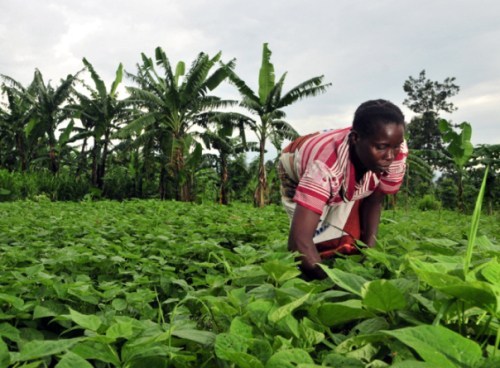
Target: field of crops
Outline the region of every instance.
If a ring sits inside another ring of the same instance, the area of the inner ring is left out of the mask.
[[[466,261],[471,217],[448,212],[385,211],[383,216],[378,247],[364,251],[362,256],[339,258],[325,266],[329,278],[322,281],[307,282],[301,279],[292,255],[286,251],[288,220],[281,208],[274,206],[258,209],[242,204],[224,206],[152,201],[57,203],[39,202],[0,203],[0,367],[246,367],[250,368],[317,367],[499,367],[500,267],[498,262],[500,231],[499,216],[481,217],[470,268]]]

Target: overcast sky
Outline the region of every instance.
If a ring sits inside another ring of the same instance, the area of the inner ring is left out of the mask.
[[[322,75],[333,86],[321,96],[303,100],[286,110],[288,121],[302,134],[320,129],[350,126],[355,108],[363,101],[376,98],[387,98],[402,107],[408,122],[413,114],[401,105],[406,96],[401,86],[410,75],[416,77],[423,68],[428,78],[441,82],[447,77],[454,77],[461,90],[451,101],[459,108],[452,115],[443,115],[456,123],[468,120],[473,126],[473,143],[500,144],[500,4],[499,0],[366,0],[140,0],[0,0],[0,72],[27,85],[37,67],[46,79],[57,85],[62,77],[82,69],[82,58],[86,57],[109,86],[119,63],[123,63],[126,70],[135,73],[142,52],[153,58],[156,46],[162,46],[173,65],[180,60],[190,64],[200,51],[212,55],[221,50],[224,61],[237,58],[236,72],[256,91],[263,43],[268,41],[277,77],[288,71],[285,91],[313,76]],[[237,96],[233,86],[226,85],[215,94],[227,98]]]

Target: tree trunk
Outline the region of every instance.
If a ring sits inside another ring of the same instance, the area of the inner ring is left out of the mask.
[[[226,156],[221,154],[220,158],[221,160],[221,168],[220,181],[221,179],[220,188],[220,204],[225,205],[229,204],[228,187],[228,165]]]
[[[166,178],[167,174],[167,170],[165,166],[162,162],[161,167],[159,185],[159,192],[160,200],[165,200],[166,198],[166,191],[167,193],[166,186],[167,182]]]
[[[98,143],[94,140],[94,146],[92,150],[92,157],[91,178],[91,183],[93,187],[98,187],[98,172],[100,147]]]
[[[180,201],[186,202],[190,201],[190,192],[189,183],[186,177],[182,181],[181,175],[183,174],[184,166],[184,159],[182,147],[178,146],[174,153],[174,161],[173,165],[174,171],[174,175],[176,183],[177,188],[176,189],[176,199]]]
[[[100,162],[97,168],[97,185],[99,189],[103,189],[104,183],[104,179],[106,168],[106,164],[108,152],[109,134],[109,132],[106,132],[104,138],[104,143],[102,151],[102,153],[100,156]]]
[[[264,207],[266,203],[267,199],[267,176],[264,159],[265,149],[265,137],[263,134],[260,140],[259,151],[259,159],[258,178],[258,182],[254,198],[254,203],[256,207]]]

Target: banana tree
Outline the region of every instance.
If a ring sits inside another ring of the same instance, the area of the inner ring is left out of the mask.
[[[450,123],[444,119],[439,120],[439,128],[443,136],[443,141],[449,144],[446,148],[450,156],[456,170],[458,181],[457,180],[458,194],[457,193],[459,210],[464,211],[463,194],[463,185],[464,167],[471,157],[474,150],[471,140],[472,130],[470,124],[466,122],[461,123],[457,127],[461,130],[458,132],[455,131]]]
[[[199,134],[207,148],[216,150],[217,154],[214,160],[216,170],[219,176],[219,203],[225,205],[229,204],[229,162],[232,155],[237,155],[250,150],[256,150],[256,146],[255,142],[247,142],[245,135],[245,127],[252,127],[256,124],[253,120],[243,115],[235,113],[219,113],[209,120],[214,124],[213,129],[208,128],[203,132]],[[234,130],[239,129],[239,136],[233,138]]]
[[[58,138],[56,134],[59,125],[68,120],[71,116],[71,112],[65,105],[69,100],[73,85],[79,73],[73,75],[69,75],[64,79],[61,80],[61,84],[57,87],[52,87],[50,82],[46,85],[40,71],[36,68],[34,76],[35,106],[33,118],[26,128],[26,133],[29,138],[34,140],[39,139],[46,142],[47,146],[47,153],[50,171],[55,174],[59,171],[60,151],[58,143]]]
[[[232,70],[228,68],[229,79],[239,91],[242,97],[241,106],[258,116],[258,120],[254,130],[258,140],[259,147],[258,182],[254,197],[255,206],[262,207],[267,203],[268,191],[267,174],[264,159],[267,142],[271,134],[287,139],[293,139],[296,134],[294,129],[284,120],[286,116],[282,109],[294,103],[303,98],[315,96],[326,91],[331,84],[323,84],[323,76],[314,77],[299,84],[283,94],[283,87],[287,73],[284,73],[276,82],[274,67],[270,61],[271,53],[267,43],[263,43],[262,61],[259,74],[259,86],[257,94]]]
[[[0,154],[2,166],[6,167],[12,170],[17,169],[24,171],[28,170],[32,151],[35,149],[35,142],[30,142],[27,137],[25,131],[34,114],[35,99],[34,92],[34,83],[32,83],[26,88],[14,79],[4,75],[0,75],[4,82],[1,87],[2,94],[6,97],[5,104],[6,108],[1,110],[2,115],[0,121],[0,139],[2,150]]]
[[[108,92],[104,82],[97,73],[92,65],[87,59],[83,58],[83,62],[86,68],[89,72],[94,83],[95,89],[83,83],[89,94],[74,91],[78,103],[69,107],[75,112],[75,116],[79,118],[84,128],[77,128],[78,133],[73,137],[72,141],[83,140],[82,149],[82,155],[85,155],[86,146],[88,137],[92,139],[93,145],[91,151],[91,184],[99,189],[103,188],[104,179],[108,154],[110,153],[111,139],[113,132],[117,127],[120,120],[124,118],[125,106],[123,101],[118,100],[118,96],[117,89],[122,81],[123,75],[123,65],[120,63],[116,71],[115,78]]]
[[[216,96],[209,95],[227,76],[227,70],[232,69],[233,61],[228,66],[219,66],[212,72],[221,57],[221,52],[211,58],[206,53],[200,53],[186,73],[185,62],[178,62],[174,71],[171,66],[170,62],[162,48],[158,47],[155,51],[155,62],[142,53],[142,65],[137,65],[138,71],[136,75],[126,73],[130,78],[137,83],[139,87],[126,87],[131,96],[129,100],[136,108],[136,117],[121,131],[120,135],[141,134],[146,131],[153,132],[159,149],[162,165],[160,171],[160,198],[165,199],[168,191],[167,184],[170,183],[178,200],[187,201],[191,196],[188,183],[184,181],[181,174],[185,164],[184,153],[189,151],[185,145],[189,141],[184,138],[189,135],[193,127],[202,124],[206,119],[205,114],[217,109],[235,105],[235,101],[223,100]],[[156,71],[155,65],[162,69],[162,76]]]

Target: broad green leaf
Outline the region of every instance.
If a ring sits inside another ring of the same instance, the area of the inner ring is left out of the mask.
[[[495,285],[500,285],[500,265],[497,260],[489,262],[485,267],[481,268],[481,273],[485,279]]]
[[[262,265],[262,267],[266,272],[270,276],[277,282],[282,283],[297,276],[301,273],[299,269],[294,265],[286,264],[277,260],[273,260],[267,262]]]
[[[115,366],[120,366],[120,360],[118,355],[112,346],[109,344],[93,341],[83,341],[75,345],[71,350],[83,358],[89,360],[98,360],[103,362],[112,364]]]
[[[435,368],[437,367],[433,364],[414,360],[405,360],[407,361],[398,362],[394,364],[391,365],[391,368]]]
[[[44,306],[37,305],[34,309],[33,314],[33,319],[37,319],[41,318],[58,316],[60,313],[49,308]]]
[[[11,305],[15,308],[19,310],[20,309],[23,307],[24,303],[23,299],[16,297],[16,296],[3,293],[0,293],[0,304],[1,306],[3,304],[2,301],[7,303]]]
[[[303,304],[307,301],[311,294],[309,293],[285,305],[278,308],[270,313],[268,317],[271,322],[275,323],[292,313],[293,309],[294,310]]]
[[[297,367],[300,363],[309,364],[314,364],[313,360],[308,353],[304,350],[296,348],[297,349],[283,350],[278,352],[273,355],[266,363],[265,368],[290,368]]]
[[[361,300],[349,300],[349,301],[333,303],[323,303],[318,309],[318,318],[325,326],[335,326],[343,324],[347,322],[359,319],[374,317],[373,313],[362,308]]]
[[[259,326],[260,325],[265,325],[268,321],[268,317],[269,311],[273,308],[274,304],[269,300],[260,299],[255,301],[248,304],[246,309],[252,322]]]
[[[331,269],[324,265],[320,265],[322,269],[326,272],[327,276],[337,285],[343,289],[355,294],[361,297],[361,292],[362,286],[368,281],[360,276],[355,274],[343,271],[339,269]]]
[[[182,339],[193,341],[205,345],[212,345],[215,340],[215,336],[214,332],[191,329],[175,329],[172,331],[172,335]]]
[[[472,281],[470,282],[463,282],[453,285],[438,288],[440,291],[469,303],[475,306],[489,310],[494,312],[498,312],[500,308],[500,287],[479,281]]]
[[[128,339],[135,335],[134,325],[132,321],[119,320],[111,325],[106,332],[106,336],[113,339],[123,338]]]
[[[132,345],[128,341],[123,347],[121,351],[122,361],[122,366],[127,367],[138,367],[136,368],[144,367],[144,360],[147,358],[155,358],[166,357],[177,352],[181,350],[181,348],[172,347],[159,343],[156,344],[149,342],[145,344],[138,344]]]
[[[388,338],[380,332],[368,334],[362,335],[358,335],[347,339],[343,341],[335,347],[335,352],[340,353],[346,354],[359,349],[363,348],[364,346],[371,345],[374,343],[378,343],[382,342]],[[354,357],[358,359],[360,357]]]
[[[263,43],[263,50],[261,66],[259,74],[259,92],[260,104],[264,105],[269,95],[275,84],[275,76],[274,67],[270,60],[271,56],[271,52],[269,48],[267,43]]]
[[[444,271],[434,264],[421,261],[415,258],[411,258],[409,261],[411,267],[420,279],[431,286],[437,288],[449,285],[457,284],[462,282],[463,280],[458,277],[446,274]]]
[[[264,368],[263,363],[256,357],[250,354],[243,352],[229,351],[225,353],[225,359],[232,363],[236,364],[237,367],[244,368]]]
[[[7,338],[12,341],[19,342],[21,338],[19,330],[13,326],[9,323],[5,322],[0,324],[0,336],[6,337]]]
[[[122,311],[126,309],[127,307],[127,303],[125,299],[120,298],[116,298],[111,303],[113,308],[117,311]]]
[[[230,329],[229,333],[247,338],[253,338],[252,327],[243,321],[241,317],[235,317],[231,322]]]
[[[0,337],[0,368],[5,368],[9,367],[10,361],[10,356],[8,348],[4,341]]]
[[[448,368],[453,368],[457,366],[471,367],[481,360],[482,356],[482,352],[480,346],[476,343],[448,329],[441,326],[422,325],[422,326],[404,328],[390,331],[382,331],[386,334],[396,338],[416,351],[425,362],[432,364],[436,367]]]
[[[61,359],[56,365],[55,368],[92,368],[93,366],[87,361],[77,354],[74,353],[70,351],[67,351]]]
[[[79,326],[92,331],[97,331],[100,326],[101,326],[102,322],[99,316],[93,315],[86,315],[74,310],[69,307],[70,314],[64,317],[67,317]]]
[[[375,333],[381,330],[388,329],[389,325],[385,318],[379,317],[370,318],[362,321],[360,323],[353,327],[351,331],[356,333],[360,335],[369,334]]]
[[[237,352],[246,353],[248,347],[246,338],[237,335],[226,333],[221,333],[216,336],[215,343],[215,353],[219,358],[223,359],[230,360],[230,357],[229,353],[233,353]]]
[[[363,303],[365,306],[371,309],[383,312],[391,312],[389,311],[404,309],[407,304],[405,297],[401,291],[388,280],[376,280],[365,284],[362,289]]]
[[[355,358],[347,357],[344,355],[336,353],[329,353],[324,359],[322,363],[327,366],[330,367],[356,368],[364,368],[365,364],[361,361]]]
[[[19,352],[20,353],[12,353],[12,361],[17,362],[31,360],[61,353],[69,349],[77,343],[83,339],[81,338],[73,338],[71,339],[47,340],[38,340],[30,341],[25,344],[23,344]]]

